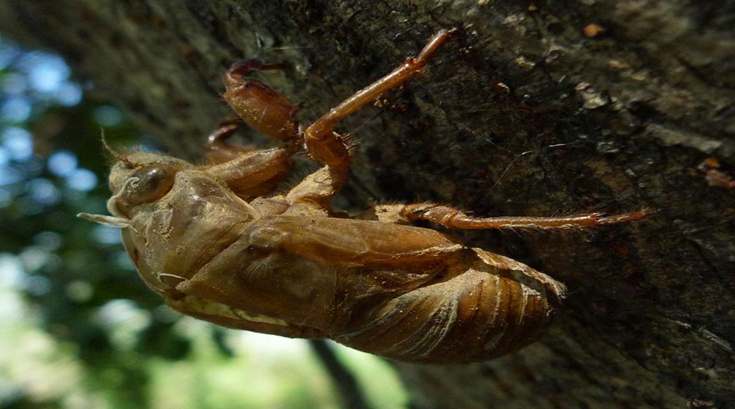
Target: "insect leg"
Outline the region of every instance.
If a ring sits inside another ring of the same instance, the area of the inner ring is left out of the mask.
[[[208,137],[204,148],[206,157],[211,164],[217,164],[226,162],[244,154],[252,152],[257,149],[251,145],[246,146],[230,144],[227,141],[243,123],[239,120],[228,120],[222,122]]]
[[[216,178],[222,180],[239,196],[247,200],[270,192],[275,189],[278,183],[289,171],[292,165],[291,156],[294,150],[287,147],[277,148],[245,152],[228,161],[208,167],[205,171]]]
[[[308,152],[314,159],[331,166],[339,166],[349,161],[349,153],[341,137],[333,131],[334,126],[345,117],[376,99],[383,93],[400,85],[422,71],[428,61],[446,40],[451,36],[452,30],[441,30],[434,35],[418,56],[408,59],[390,73],[349,97],[328,113],[320,118],[305,130],[305,145]]]
[[[649,212],[645,209],[634,212],[607,216],[601,213],[589,213],[570,216],[548,217],[472,217],[457,209],[445,206],[428,203],[421,204],[376,206],[376,213],[381,221],[396,223],[405,223],[417,220],[426,220],[449,228],[470,229],[555,229],[592,227],[637,221],[645,217]],[[381,220],[380,216],[381,212],[384,216]]]
[[[318,208],[331,212],[331,207],[329,203],[333,197],[337,194],[344,184],[346,176],[347,166],[325,166],[308,176],[296,186],[290,190],[286,197],[289,204],[298,206],[303,205],[311,207],[315,206]],[[292,210],[296,211],[296,207]]]
[[[228,103],[244,122],[264,135],[288,142],[285,147],[266,150],[256,150],[252,147],[231,145],[225,141],[238,129],[239,121],[226,121],[208,137],[208,141],[205,147],[209,161],[214,164],[206,171],[224,181],[238,196],[248,199],[270,193],[290,169],[292,164],[290,157],[298,149],[299,127],[293,116],[300,110],[299,106],[291,104],[288,100],[259,81],[248,78],[249,73],[259,70],[283,69],[281,64],[270,64],[257,60],[248,60],[233,65],[225,75],[226,92],[222,95]]]
[[[264,135],[284,141],[297,141],[299,134],[299,127],[294,117],[301,108],[297,105],[293,105],[285,98],[261,82],[248,78],[248,75],[254,71],[280,69],[285,67],[280,64],[271,64],[256,60],[247,60],[235,64],[227,72],[224,79],[226,90],[223,97],[237,114],[241,117],[243,121]]]

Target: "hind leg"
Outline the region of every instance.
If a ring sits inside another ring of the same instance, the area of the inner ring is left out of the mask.
[[[457,209],[445,206],[428,203],[406,205],[400,204],[379,205],[370,210],[370,215],[380,221],[390,223],[406,224],[418,220],[426,220],[449,228],[466,229],[550,229],[585,228],[637,221],[648,215],[648,211],[644,209],[637,212],[606,216],[601,213],[589,213],[570,216],[552,217],[472,217]]]

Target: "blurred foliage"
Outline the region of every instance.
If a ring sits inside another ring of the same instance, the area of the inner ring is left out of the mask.
[[[2,37],[0,41],[0,408],[229,408],[234,406],[252,408],[336,408],[338,404],[328,378],[304,342],[224,330],[180,316],[166,307],[139,279],[120,243],[118,229],[75,219],[76,212],[106,214],[105,202],[109,194],[105,181],[108,165],[99,136],[102,128],[113,145],[129,146],[150,140],[130,125],[116,108],[83,99],[83,87],[71,80],[68,66],[54,54],[24,51]],[[401,408],[406,399],[389,367],[383,363],[361,353],[341,351],[340,355],[356,372],[376,407]]]

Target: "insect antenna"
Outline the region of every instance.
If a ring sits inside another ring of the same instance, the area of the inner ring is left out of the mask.
[[[100,136],[101,142],[105,150],[111,155],[116,158],[120,156],[122,156],[121,155],[111,148],[106,138],[104,128],[100,128],[101,135]]]
[[[116,162],[122,162],[126,168],[131,169],[142,166],[135,162],[129,160],[127,154],[121,153],[115,150],[109,145],[105,135],[104,128],[101,128],[101,142],[105,150],[112,158]]]

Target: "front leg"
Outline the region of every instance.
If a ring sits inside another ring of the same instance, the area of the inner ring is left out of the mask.
[[[240,127],[244,123],[240,120],[236,119],[230,119],[222,122],[207,138],[204,148],[206,158],[210,164],[220,164],[235,159],[241,155],[255,151],[257,147],[250,145],[236,145],[232,144],[227,141]]]
[[[247,200],[270,193],[290,170],[292,166],[291,156],[298,147],[294,144],[290,144],[285,147],[262,150],[257,150],[251,146],[243,146],[230,144],[226,141],[237,129],[241,123],[234,121],[228,121],[223,123],[208,138],[205,148],[207,158],[211,164],[206,170],[211,175],[224,182],[239,196]]]
[[[301,109],[300,106],[291,104],[288,100],[264,84],[247,76],[251,73],[260,70],[271,70],[284,68],[281,64],[271,64],[256,60],[248,60],[233,65],[225,75],[226,92],[222,95],[236,113],[249,125],[264,135],[284,141],[294,142],[299,138],[299,127],[294,118],[297,112]]]
[[[222,96],[243,121],[226,121],[209,136],[205,148],[207,158],[212,165],[206,171],[224,182],[239,196],[247,200],[270,193],[275,189],[277,185],[292,167],[291,155],[298,150],[301,137],[298,124],[294,118],[300,107],[292,104],[285,98],[262,83],[247,77],[251,73],[258,70],[270,70],[284,68],[278,64],[270,64],[255,60],[248,60],[236,64],[228,70],[225,76],[226,91]],[[238,146],[227,143],[227,139],[235,132],[242,122],[267,136],[287,142],[285,147],[265,150],[256,150],[251,146]]]
[[[288,148],[272,148],[274,149],[258,150],[243,154],[230,161],[208,167],[206,172],[217,179],[224,181],[231,190],[240,197],[246,200],[265,195],[273,191],[279,183],[292,167],[291,157],[292,153]]]

